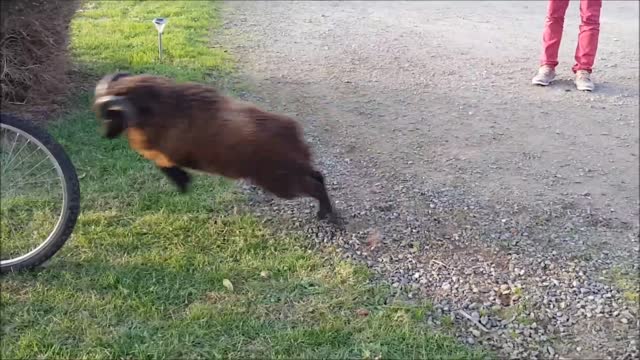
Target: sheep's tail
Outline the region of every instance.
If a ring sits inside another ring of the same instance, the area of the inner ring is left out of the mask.
[[[325,179],[322,173],[319,171],[310,166],[308,163],[304,162],[295,162],[294,166],[299,172],[300,173],[310,177],[324,186],[325,184]]]
[[[280,159],[271,161],[269,166],[265,166],[264,169],[269,169],[269,173],[274,169],[287,169],[292,172],[299,175],[308,176],[323,185],[325,185],[325,179],[323,175],[320,171],[316,170],[305,161],[278,160]]]

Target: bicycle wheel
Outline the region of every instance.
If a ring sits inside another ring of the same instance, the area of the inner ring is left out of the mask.
[[[5,114],[0,114],[0,273],[32,268],[42,264],[53,256],[65,243],[74,229],[80,209],[80,189],[75,169],[62,146],[49,134],[44,130],[27,121]]]

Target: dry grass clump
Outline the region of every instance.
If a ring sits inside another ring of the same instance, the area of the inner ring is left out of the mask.
[[[2,0],[0,44],[0,77],[3,111],[10,111],[20,113],[51,112],[66,94],[69,85],[68,70],[69,66],[68,47],[68,30],[70,21],[79,4],[77,0]]]

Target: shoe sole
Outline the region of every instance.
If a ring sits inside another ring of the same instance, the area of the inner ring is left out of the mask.
[[[576,86],[577,90],[580,91],[585,91],[590,92],[594,90],[593,88],[588,88],[580,87]]]
[[[551,82],[536,81],[532,81],[532,85],[534,85],[547,86],[551,84],[554,80],[549,81]]]

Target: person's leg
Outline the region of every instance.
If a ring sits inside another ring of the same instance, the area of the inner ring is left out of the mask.
[[[581,22],[578,43],[575,54],[575,64],[572,69],[574,73],[581,69],[591,73],[595,58],[598,45],[600,25],[599,21],[602,3],[602,0],[580,0],[580,8]]]
[[[569,0],[549,0],[543,35],[543,49],[540,61],[541,66],[545,65],[554,68],[558,65],[558,56],[563,30],[565,14],[569,4]]]
[[[600,25],[599,21],[602,3],[602,0],[580,0],[580,6],[581,22],[578,43],[575,54],[575,64],[572,69],[576,75],[575,83],[578,90],[592,91],[595,87],[590,77],[594,63],[598,45]]]
[[[542,53],[540,59],[540,67],[537,74],[532,80],[532,84],[547,86],[555,77],[555,68],[558,64],[558,54],[562,36],[565,14],[570,0],[549,0],[547,8],[547,13],[544,26],[543,35]]]

